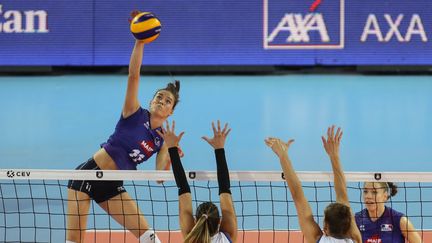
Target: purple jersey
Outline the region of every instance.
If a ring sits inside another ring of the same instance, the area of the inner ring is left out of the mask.
[[[367,209],[363,209],[363,210],[355,214],[356,223],[361,233],[363,243],[405,243],[405,240],[400,228],[400,219],[405,215],[389,207],[385,207],[383,215],[374,222],[370,219]]]
[[[107,152],[115,162],[119,170],[136,170],[136,166],[150,158],[153,154],[158,152],[163,144],[163,140],[156,131],[157,130],[161,131],[161,128],[151,129],[150,119],[150,115],[149,111],[140,107],[135,113],[124,119],[122,115],[117,124],[114,132],[110,137],[107,142],[101,145]]]

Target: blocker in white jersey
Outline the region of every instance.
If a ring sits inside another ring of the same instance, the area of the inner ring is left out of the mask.
[[[319,243],[354,243],[353,240],[349,239],[339,239],[329,236],[324,235],[316,242]]]
[[[197,242],[204,243],[221,243],[236,242],[237,234],[237,218],[235,212],[231,195],[229,173],[224,150],[225,139],[231,130],[226,123],[222,129],[219,120],[216,127],[212,122],[212,127],[214,134],[214,138],[201,137],[206,141],[214,148],[217,168],[217,177],[219,188],[219,199],[222,215],[220,215],[218,207],[212,202],[204,202],[199,205],[196,210],[195,217],[193,215],[192,199],[191,192],[179,154],[178,147],[180,140],[184,133],[182,132],[177,136],[174,131],[175,123],[173,122],[171,127],[167,122],[166,128],[162,127],[163,133],[159,133],[166,143],[172,164],[172,168],[178,190],[179,200],[179,222],[181,231],[184,238],[184,243],[193,243]]]
[[[295,140],[291,139],[285,142],[278,138],[270,137],[265,140],[266,145],[278,156],[287,184],[292,196],[297,211],[300,228],[304,236],[306,242],[329,243],[351,243],[355,242],[358,243],[362,242],[361,236],[360,232],[356,226],[354,218],[351,212],[345,178],[340,161],[339,151],[339,147],[343,132],[340,127],[336,131],[334,125],[327,129],[327,136],[321,136],[323,146],[330,159],[333,172],[334,187],[336,194],[336,202],[328,204],[324,211],[324,226],[322,230],[320,225],[315,221],[311,207],[304,193],[302,185],[292,165],[288,153],[290,146]]]
[[[218,232],[218,233],[213,236],[212,235],[211,242],[212,243],[232,243],[232,242],[229,236],[223,232]]]

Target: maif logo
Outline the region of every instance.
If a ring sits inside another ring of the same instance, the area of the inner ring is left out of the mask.
[[[344,49],[344,22],[345,18],[344,7],[344,0],[328,0],[321,2],[321,0],[314,0],[307,1],[301,0],[264,0],[263,25],[264,45],[264,49]]]

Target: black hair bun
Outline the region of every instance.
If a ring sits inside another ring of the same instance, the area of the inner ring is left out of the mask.
[[[175,89],[178,93],[180,90],[180,81],[179,80],[175,80],[174,87],[175,85]]]

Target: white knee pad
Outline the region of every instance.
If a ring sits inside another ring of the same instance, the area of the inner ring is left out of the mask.
[[[144,234],[140,236],[139,241],[141,243],[161,243],[161,242],[157,236],[154,230],[147,230]]]
[[[75,242],[67,240],[66,239],[66,243],[75,243]]]

